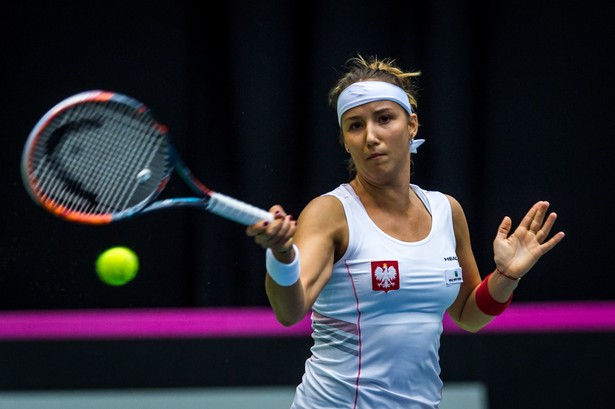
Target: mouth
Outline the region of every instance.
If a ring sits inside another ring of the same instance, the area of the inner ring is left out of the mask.
[[[367,157],[367,161],[368,160],[374,159],[385,155],[382,153],[374,153],[370,155]]]

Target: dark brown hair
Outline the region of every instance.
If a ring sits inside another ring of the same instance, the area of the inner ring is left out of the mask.
[[[393,84],[403,89],[406,93],[414,111],[417,107],[417,100],[418,86],[416,82],[416,77],[420,76],[420,71],[413,71],[405,72],[399,67],[394,59],[390,58],[386,58],[380,59],[375,56],[365,58],[359,54],[357,57],[350,58],[346,63],[345,66],[347,72],[341,76],[330,90],[328,94],[328,100],[329,104],[332,108],[337,109],[337,103],[339,96],[343,90],[354,83],[369,80],[374,80],[386,82]],[[348,169],[351,178],[356,174],[356,169],[352,157],[348,161]],[[343,146],[343,135],[340,129],[339,140]]]

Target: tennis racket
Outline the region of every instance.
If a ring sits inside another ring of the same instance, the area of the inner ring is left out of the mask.
[[[40,119],[29,135],[22,154],[21,173],[26,189],[35,202],[54,215],[68,221],[89,224],[107,224],[160,209],[190,206],[197,207],[244,225],[250,225],[262,220],[274,220],[269,212],[212,190],[196,179],[180,157],[170,140],[168,129],[154,118],[149,108],[142,103],[128,96],[108,91],[94,90],[74,95],[58,103]],[[179,197],[167,199],[158,199],[174,171],[196,193],[196,197]]]

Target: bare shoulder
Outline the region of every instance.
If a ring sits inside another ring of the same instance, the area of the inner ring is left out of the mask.
[[[323,195],[315,198],[310,201],[303,210],[300,216],[301,221],[319,228],[330,227],[346,222],[344,209],[342,203],[335,197],[331,195]]]
[[[447,194],[445,196],[447,197],[451,205],[452,217],[455,234],[458,244],[469,243],[469,229],[467,220],[463,209],[461,205],[458,200],[451,196]]]
[[[458,220],[459,217],[465,219],[465,217],[463,209],[461,205],[457,199],[452,196],[448,194],[445,194],[451,206],[452,213],[453,217],[454,220]]]
[[[348,240],[348,227],[345,212],[342,203],[336,197],[329,195],[323,195],[313,199],[308,203],[299,216],[299,225],[295,239],[305,245],[309,242],[318,246],[321,252],[327,248],[331,249],[336,259],[345,251]]]

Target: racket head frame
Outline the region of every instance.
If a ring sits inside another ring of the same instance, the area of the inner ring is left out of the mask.
[[[273,221],[273,216],[267,211],[210,189],[197,179],[183,162],[171,142],[167,127],[156,121],[148,108],[140,102],[128,96],[108,91],[94,90],[77,94],[58,103],[41,118],[31,132],[23,150],[21,168],[23,182],[32,199],[53,215],[69,221],[90,224],[106,224],[146,212],[173,207],[198,207],[241,224],[248,225],[264,220]],[[184,181],[199,197],[178,197],[161,200],[156,199],[168,183],[174,169]],[[106,201],[108,197],[123,189],[130,192],[130,196],[121,198],[119,207]],[[118,145],[129,154],[121,156],[129,163],[124,167],[124,162],[108,153],[117,154],[117,149],[108,149],[110,141],[113,146]],[[142,145],[133,143],[135,133],[148,142],[147,149]],[[151,160],[134,164],[133,156],[147,157]],[[86,109],[74,113],[70,111],[87,105]],[[39,181],[38,175],[46,177],[45,184]],[[134,154],[142,150],[152,151],[147,154]],[[105,152],[105,160],[100,159],[99,151]],[[124,187],[126,183],[133,184],[133,190]]]
[[[179,157],[168,141],[168,166],[163,170],[155,187],[141,200],[127,208],[112,212],[103,212],[95,213],[71,209],[52,197],[43,187],[36,175],[35,168],[35,153],[40,144],[44,143],[43,139],[46,131],[62,114],[88,104],[97,103],[105,104],[110,103],[120,104],[148,118],[157,128],[160,138],[169,139],[168,128],[155,120],[147,106],[133,98],[114,92],[102,90],[92,90],[79,93],[64,99],[49,110],[41,117],[29,134],[22,153],[21,164],[21,175],[26,190],[32,199],[47,211],[56,216],[69,221],[88,224],[107,224],[120,219],[130,217],[140,212],[156,199],[166,186],[173,171],[173,161]]]

